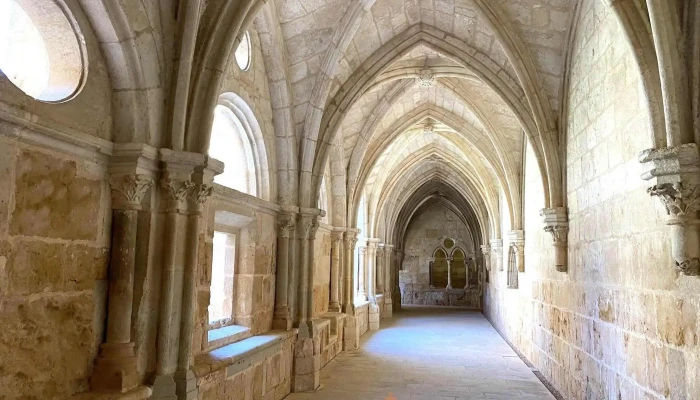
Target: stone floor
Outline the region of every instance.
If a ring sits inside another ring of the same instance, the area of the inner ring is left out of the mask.
[[[367,334],[362,338],[361,349],[353,352],[342,353],[321,371],[321,388],[313,393],[299,393],[288,395],[287,400],[435,400],[498,399],[555,399],[479,312],[449,309],[408,308],[394,315],[392,320],[383,320],[381,330]]]

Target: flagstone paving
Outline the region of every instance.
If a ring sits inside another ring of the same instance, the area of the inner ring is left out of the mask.
[[[314,393],[295,393],[288,396],[287,400],[399,400],[536,399],[555,399],[526,364],[522,361],[479,312],[463,310],[414,308],[408,308],[395,314],[393,319],[383,320],[380,331],[367,333],[362,339],[360,350],[342,353],[321,371],[321,388]]]

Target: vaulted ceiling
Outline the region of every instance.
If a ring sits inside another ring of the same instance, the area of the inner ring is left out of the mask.
[[[521,203],[524,153],[527,143],[533,147],[543,177],[546,203],[557,203],[561,188],[557,123],[561,101],[568,34],[576,1],[562,0],[275,0],[274,5],[286,54],[294,131],[299,144],[301,203],[313,204],[323,176],[329,175],[330,164],[342,166],[346,197],[345,219],[353,225],[361,204],[367,216],[366,236],[384,235],[389,240],[406,215],[410,215],[432,197],[453,205],[483,240],[500,229],[495,222],[501,210],[508,213],[514,229],[522,229]],[[310,195],[304,195],[302,187],[314,187]],[[506,204],[500,205],[502,192]]]

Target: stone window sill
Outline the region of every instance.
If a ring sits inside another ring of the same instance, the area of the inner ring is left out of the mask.
[[[233,343],[249,338],[252,334],[248,327],[237,325],[230,325],[232,326],[227,326],[216,329],[212,329],[207,332],[208,337],[208,341],[206,349],[208,351],[226,346]]]
[[[266,358],[282,350],[282,343],[297,334],[295,329],[290,331],[274,331],[267,334],[250,337],[214,350],[199,355],[195,357],[194,373],[199,378],[206,376],[212,373],[226,368],[226,377],[232,376],[262,361]]]
[[[368,305],[371,303],[367,300],[363,300],[357,299],[355,301],[355,308],[360,308],[364,306]]]

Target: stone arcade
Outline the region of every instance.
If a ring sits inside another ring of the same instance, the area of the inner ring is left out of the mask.
[[[0,399],[244,400],[384,398],[442,398],[700,399],[700,0],[0,0],[0,353]],[[525,362],[550,386],[550,395]]]

